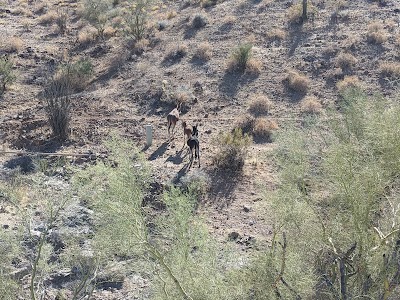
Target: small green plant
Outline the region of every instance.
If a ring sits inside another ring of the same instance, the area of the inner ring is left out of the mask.
[[[63,34],[66,32],[67,26],[68,13],[67,11],[63,9],[59,9],[57,12],[56,25],[57,23],[58,28],[60,33]]]
[[[125,31],[127,35],[138,41],[144,38],[147,27],[148,17],[147,9],[148,9],[151,0],[137,0],[131,7],[129,11],[125,16],[125,21],[126,27]]]
[[[58,78],[61,80],[64,78],[68,81],[72,90],[78,92],[84,90],[87,85],[89,80],[93,74],[93,65],[90,60],[85,58],[82,58],[77,61],[73,63],[69,62],[65,63],[66,64],[61,65],[56,76]]]
[[[247,153],[248,147],[250,146],[252,139],[248,134],[243,134],[242,129],[236,128],[233,132],[229,132],[220,134],[217,140],[219,147],[218,152],[213,160],[214,164],[220,169],[225,170],[229,170],[234,172],[238,172],[242,171]]]
[[[69,137],[69,132],[71,103],[70,96],[72,92],[71,84],[68,77],[57,79],[52,78],[47,85],[43,93],[45,103],[45,107],[48,120],[54,137],[61,141],[65,141]]]
[[[85,0],[84,5],[83,17],[94,27],[96,28],[99,37],[103,38],[104,31],[107,24],[109,20],[108,14],[111,7],[111,4],[109,0]]]
[[[235,70],[235,69],[241,72],[244,72],[252,56],[252,47],[254,47],[250,44],[243,44],[238,46],[238,47],[234,49],[231,55],[231,60],[229,65],[229,69],[231,70]]]
[[[5,92],[6,88],[6,86],[13,83],[16,79],[16,77],[13,71],[14,62],[7,56],[2,56],[4,57],[0,57],[0,95]]]

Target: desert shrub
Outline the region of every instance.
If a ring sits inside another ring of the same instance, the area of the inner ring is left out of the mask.
[[[201,28],[207,25],[208,21],[206,17],[206,16],[200,14],[196,14],[198,15],[195,15],[192,21],[192,26],[197,29]]]
[[[166,16],[168,20],[175,18],[177,16],[177,12],[174,10],[170,11],[166,14],[168,15]]]
[[[228,64],[228,71],[234,71],[236,70],[243,73],[243,72],[248,71],[249,73],[258,74],[261,70],[262,63],[252,57],[252,44],[243,44],[236,47],[232,52]]]
[[[207,42],[204,42],[199,44],[194,54],[194,58],[201,60],[206,61],[210,60],[212,56],[212,48],[211,44]]]
[[[257,117],[255,118],[251,116],[247,115],[242,118],[235,127],[235,128],[240,130],[243,133],[253,137],[254,141],[259,143],[262,142],[271,142],[273,133],[275,131],[279,128],[278,124],[273,120],[268,119],[264,117]]]
[[[272,247],[254,262],[250,275],[256,299],[319,299],[322,294],[325,299],[383,298],[395,296],[400,283],[393,280],[399,272],[398,231],[400,227],[399,211],[393,208],[399,206],[399,182],[397,174],[400,165],[395,158],[399,153],[399,141],[396,129],[400,116],[398,103],[380,98],[369,98],[361,93],[349,93],[341,117],[319,123],[309,128],[289,128],[278,136],[276,157],[280,170],[280,186],[275,193],[268,193],[265,207],[267,216],[272,218],[274,225]],[[350,269],[355,271],[355,277],[345,276]],[[391,282],[390,289],[385,282]],[[315,138],[322,133],[321,138]]]
[[[175,62],[179,61],[187,55],[188,51],[188,47],[186,43],[178,43],[177,45],[173,45],[170,49],[168,49],[166,57],[164,59],[165,62],[175,63]]]
[[[362,86],[361,82],[358,77],[354,75],[355,76],[345,76],[344,79],[338,82],[337,82],[336,86],[340,94],[341,93],[342,93],[349,89],[357,88],[361,88]]]
[[[84,18],[94,27],[97,29],[98,36],[103,37],[103,33],[106,26],[109,20],[108,14],[111,7],[111,4],[109,0],[85,0],[84,4],[84,8],[82,13]]]
[[[272,106],[272,102],[271,101],[266,95],[260,94],[255,94],[257,95],[253,95],[250,101],[250,104],[248,109],[250,113],[257,116],[260,115],[267,115],[270,110]]]
[[[66,31],[67,27],[68,13],[67,11],[63,9],[59,9],[57,12],[57,17],[55,20],[56,23],[58,27],[60,33],[64,34]]]
[[[11,37],[5,42],[1,45],[0,46],[0,51],[4,51],[8,53],[17,52],[19,52],[23,46],[24,44],[24,43],[21,38],[17,37]]]
[[[306,5],[306,15],[304,19],[303,16],[303,1],[300,1],[293,5],[289,7],[286,16],[289,22],[289,23],[294,24],[303,22],[307,19],[309,15],[315,15],[316,11],[316,7],[312,5],[311,1],[307,0]]]
[[[7,56],[3,56],[1,57],[0,58],[0,96],[6,89],[7,85],[12,84],[16,79],[16,77],[13,71],[14,62]]]
[[[84,90],[87,85],[89,80],[93,74],[93,65],[89,59],[82,58],[75,62],[74,63],[68,62],[60,66],[57,74],[56,75],[57,79],[62,80],[68,81],[71,90],[77,92]]]
[[[78,32],[78,36],[77,38],[78,42],[82,45],[85,45],[95,41],[97,32],[94,28],[90,27],[82,30]]]
[[[248,134],[244,134],[240,128],[236,128],[233,132],[221,133],[216,140],[219,146],[218,152],[213,159],[213,163],[221,170],[226,170],[234,172],[240,172],[242,171],[247,153],[247,150],[251,143],[251,138]]]
[[[126,26],[125,33],[133,38],[133,39],[138,40],[144,38],[147,27],[148,17],[147,10],[151,0],[138,0],[135,4],[124,17]]]
[[[279,128],[278,124],[273,120],[270,120],[266,118],[263,118],[259,117],[261,118],[256,118],[254,123],[253,134],[255,140],[266,141],[271,141],[274,130],[275,131]]]
[[[311,96],[306,98],[301,102],[300,107],[302,112],[312,114],[317,114],[321,112],[322,110],[322,105],[316,97]]]
[[[267,31],[267,33],[266,34],[269,39],[274,40],[284,40],[286,38],[287,34],[285,31],[279,28],[272,28],[271,30]]]
[[[64,141],[68,138],[70,130],[69,127],[70,123],[70,119],[71,103],[70,96],[72,92],[71,82],[69,81],[69,77],[64,77],[62,78],[54,79],[50,80],[45,89],[43,93],[45,104],[45,108],[49,124],[52,130],[53,136],[59,140]]]
[[[52,11],[49,11],[45,14],[39,17],[38,19],[38,23],[42,25],[50,25],[54,23],[58,16],[56,11],[50,10]]]
[[[206,196],[206,195],[209,191],[211,187],[211,179],[208,174],[202,171],[195,171],[190,173],[189,173],[182,177],[181,180],[182,188],[187,191],[198,199],[200,199]]]
[[[286,79],[289,88],[294,91],[300,93],[306,93],[308,90],[310,82],[308,78],[304,75],[294,70],[292,70],[288,72]]]
[[[252,47],[254,47],[250,44],[242,44],[244,45],[240,45],[236,48],[234,50],[232,53],[232,58],[231,56],[232,62],[232,66],[231,68],[244,72],[246,68],[248,62],[251,57],[252,53]]]
[[[383,76],[388,78],[395,79],[400,79],[400,63],[396,62],[384,62],[380,64],[380,71]]]
[[[384,29],[382,24],[376,21],[371,23],[368,26],[367,39],[370,43],[381,44],[385,42],[388,39],[387,34]]]
[[[342,68],[343,70],[352,68],[357,62],[358,61],[353,55],[349,53],[348,53],[343,52],[339,53],[335,60],[335,62],[336,66]]]

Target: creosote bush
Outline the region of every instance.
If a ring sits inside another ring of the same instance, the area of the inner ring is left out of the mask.
[[[82,15],[92,26],[96,28],[98,36],[102,38],[103,36],[104,30],[106,26],[109,21],[109,16],[108,16],[111,6],[111,2],[108,0],[85,0]]]
[[[213,162],[219,170],[226,170],[234,172],[240,172],[242,171],[247,153],[247,150],[251,143],[252,139],[248,134],[243,134],[242,129],[237,128],[232,132],[221,133],[216,140],[219,146],[218,152],[213,159]]]
[[[68,81],[71,91],[78,92],[83,91],[86,87],[90,79],[93,74],[93,66],[90,60],[85,58],[82,58],[77,61],[73,63],[72,62],[68,62],[60,66],[56,75],[56,79],[63,81],[63,80]]]
[[[148,14],[147,10],[149,10],[150,0],[137,0],[130,8],[128,12],[124,17],[126,26],[125,33],[132,38],[137,41],[143,39],[147,30]]]

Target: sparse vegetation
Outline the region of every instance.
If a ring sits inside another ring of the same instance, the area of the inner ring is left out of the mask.
[[[322,105],[319,100],[315,97],[313,96],[309,96],[311,97],[306,97],[301,103],[301,111],[305,113],[312,114],[317,114],[321,113],[322,109]]]
[[[6,43],[5,41],[4,44],[0,45],[0,51],[3,51],[9,53],[19,52],[23,46],[24,44],[24,43],[21,38],[17,37],[12,37],[8,39]]]
[[[382,24],[376,21],[371,23],[368,26],[367,39],[370,43],[381,44],[387,41],[387,38],[388,40],[387,34],[384,29]]]
[[[74,63],[70,62],[65,63],[60,66],[57,74],[56,75],[56,79],[59,80],[64,81],[64,80],[68,81],[68,84],[72,91],[79,92],[85,89],[87,85],[89,80],[93,74],[93,65],[89,59],[82,58],[75,62]]]
[[[265,95],[261,94],[255,94],[257,95],[253,95],[250,101],[249,109],[248,109],[250,113],[257,116],[262,115],[267,115],[272,107],[272,103],[270,99]]]
[[[356,88],[362,88],[362,86],[361,82],[358,77],[354,75],[355,76],[345,76],[344,79],[338,82],[337,82],[336,86],[339,92],[339,93],[343,94],[342,93],[349,89]]]
[[[336,66],[342,68],[343,70],[350,69],[357,63],[357,59],[350,53],[340,52],[338,55],[335,62]]]
[[[309,89],[310,81],[306,76],[294,70],[290,70],[286,78],[287,83],[289,88],[294,91],[300,93],[307,93],[308,89]]]
[[[45,14],[39,17],[38,22],[41,25],[50,25],[54,23],[57,20],[58,16],[56,11],[51,11],[53,10],[49,11]]]
[[[252,57],[252,48],[253,48],[252,44],[243,44],[235,48],[231,54],[228,64],[228,71],[238,71],[242,73],[246,71],[257,74],[261,71],[262,63]]]
[[[84,8],[82,13],[84,18],[94,27],[96,28],[99,37],[103,37],[104,30],[109,20],[108,14],[111,7],[111,4],[109,0],[85,0],[84,4]]]
[[[284,40],[286,38],[287,34],[283,29],[277,28],[273,28],[266,33],[268,38],[272,40]]]
[[[58,27],[60,33],[63,34],[66,32],[67,28],[68,13],[67,10],[61,9],[60,8],[57,12],[57,17],[55,21]]]
[[[13,83],[16,79],[16,77],[13,70],[14,64],[12,59],[11,59],[7,56],[4,56],[0,57],[0,95],[3,94],[6,89],[7,86]]]
[[[380,68],[381,74],[385,77],[397,80],[400,79],[400,63],[396,62],[384,62],[380,64]]]
[[[251,142],[251,138],[248,134],[244,134],[240,128],[236,128],[233,132],[222,133],[218,136],[217,142],[219,146],[218,152],[213,159],[214,163],[218,169],[230,171],[235,172],[241,172],[243,168],[248,148]]]
[[[194,54],[194,58],[201,60],[206,61],[210,60],[212,56],[212,48],[211,44],[207,42],[204,42],[199,44]]]
[[[147,27],[147,18],[148,20],[147,10],[151,0],[138,0],[125,16],[125,21],[126,27],[125,32],[135,40],[140,40],[144,38]]]

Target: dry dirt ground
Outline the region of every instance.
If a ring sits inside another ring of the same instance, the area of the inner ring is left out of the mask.
[[[183,1],[165,1],[151,10],[149,42],[142,53],[135,53],[121,34],[112,34],[103,41],[95,41],[85,44],[80,42],[78,36],[90,27],[77,13],[77,1],[11,1],[0,1],[0,54],[9,53],[14,60],[17,80],[0,99],[0,129],[3,135],[3,143],[8,149],[49,152],[98,153],[103,151],[100,141],[113,131],[133,140],[144,153],[153,167],[154,179],[162,185],[174,182],[186,173],[203,172],[210,176],[212,184],[201,210],[207,217],[210,231],[221,242],[227,241],[229,232],[238,232],[242,238],[237,242],[240,249],[250,251],[249,237],[259,241],[268,241],[272,229],[271,225],[257,209],[257,203],[278,184],[276,165],[268,158],[276,143],[253,143],[250,148],[242,176],[235,178],[222,173],[215,174],[212,160],[218,149],[218,133],[232,130],[234,124],[246,115],[250,99],[257,94],[266,95],[273,103],[267,117],[276,121],[282,131],[289,123],[301,126],[305,116],[301,108],[303,98],[313,95],[322,106],[322,116],[330,109],[335,109],[338,95],[336,83],[349,75],[356,75],[369,93],[382,93],[388,96],[396,96],[395,84],[383,79],[379,65],[384,62],[395,63],[400,59],[400,2],[395,0],[377,1],[360,0],[344,1],[313,1],[314,14],[310,21],[302,25],[289,23],[288,11],[297,1],[265,0],[227,0],[209,8],[203,8],[196,4],[184,5]],[[43,104],[38,96],[53,64],[69,58],[74,60],[81,57],[89,58],[94,66],[94,75],[86,89],[73,97],[71,137],[63,146],[52,140],[50,130],[47,124]],[[189,99],[181,118],[199,126],[202,165],[199,172],[196,164],[187,171],[188,156],[186,148],[182,150],[183,136],[181,124],[177,124],[174,143],[169,143],[166,128],[166,116],[173,107],[161,99],[163,80],[171,91],[185,93]],[[227,72],[228,57],[234,48],[245,41],[253,44],[254,57],[262,64],[260,74]],[[285,80],[288,69],[295,69],[310,78],[307,95],[288,90]],[[55,11],[61,7],[68,8],[67,32],[60,35],[56,24],[41,25],[40,18],[48,11]],[[209,42],[212,53],[210,60],[203,62],[192,57],[202,42]],[[371,23],[378,23],[385,38],[382,43],[373,43],[368,39]],[[351,54],[357,59],[353,65],[341,68],[338,58],[341,52]],[[145,124],[150,124],[154,127],[152,147],[145,148]],[[207,20],[206,27],[193,29],[192,21],[196,14],[202,14]],[[168,54],[179,46],[186,48],[186,54],[178,59],[168,59]],[[270,33],[279,28],[283,33],[280,38],[272,37]],[[19,43],[13,50],[9,46],[15,42],[17,36]],[[2,156],[2,162],[10,161],[11,156]],[[158,30],[161,21],[166,29]]]

